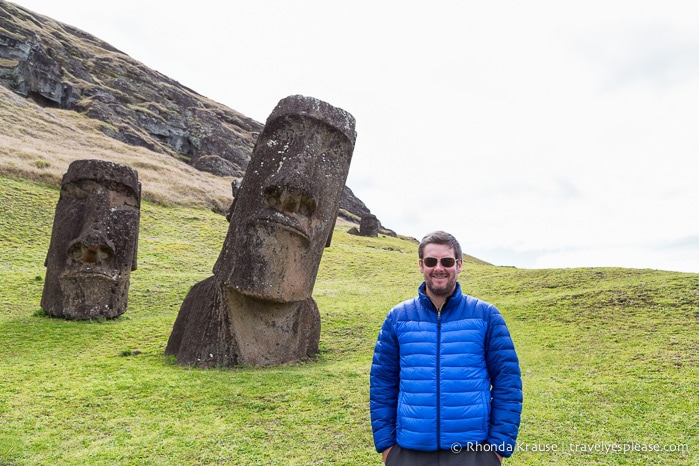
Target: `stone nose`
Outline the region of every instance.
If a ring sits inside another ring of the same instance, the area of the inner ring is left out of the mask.
[[[93,264],[104,264],[110,261],[115,253],[114,246],[104,233],[98,229],[91,228],[81,234],[69,247],[68,255],[71,260],[78,263]]]
[[[267,187],[264,191],[264,198],[267,205],[280,211],[290,214],[298,214],[309,217],[315,212],[316,206],[316,202],[312,195],[305,190],[301,188],[290,186],[283,186],[274,184]]]

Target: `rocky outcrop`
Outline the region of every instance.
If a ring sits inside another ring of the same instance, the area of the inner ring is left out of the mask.
[[[362,219],[366,217],[373,217],[374,221],[378,226],[378,233],[393,237],[397,237],[397,235],[394,231],[382,226],[379,220],[374,216],[363,202],[355,196],[349,187],[345,186],[343,191],[343,195],[340,205],[339,217],[343,218],[357,224],[361,224]],[[354,227],[348,233],[360,235],[360,230]]]
[[[14,91],[41,104],[74,110],[103,121],[102,131],[118,140],[159,152],[168,152],[192,162],[203,156],[216,155],[244,168],[261,125],[253,120],[197,94],[176,82],[148,68],[104,42],[79,30],[30,12],[7,2],[3,2],[0,17],[0,82]]]
[[[152,70],[99,39],[72,27],[57,22],[7,2],[0,3],[0,83],[16,92],[43,105],[78,111],[105,123],[101,128],[104,133],[127,144],[145,147],[153,151],[170,153],[192,163],[205,156],[215,155],[244,170],[261,124],[241,114],[208,99],[163,75]]]
[[[242,177],[248,165],[254,144],[263,125],[258,122],[214,101],[147,67],[105,42],[76,28],[58,22],[8,2],[0,0],[0,84],[42,105],[77,111],[102,122],[101,131],[109,136],[128,144],[171,155],[201,170],[221,176]],[[341,209],[352,217],[360,218],[369,210],[348,188],[344,190]]]
[[[244,172],[240,166],[218,156],[214,155],[206,155],[198,158],[193,164],[196,169],[214,174],[220,176],[232,176],[238,178],[243,178]]]

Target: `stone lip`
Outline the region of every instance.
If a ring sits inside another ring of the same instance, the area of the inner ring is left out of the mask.
[[[276,228],[276,227],[281,228],[289,232],[302,238],[306,243],[310,243],[310,233],[301,225],[299,221],[278,211],[266,209],[262,215],[258,215],[252,218],[249,223],[251,225],[264,225]]]

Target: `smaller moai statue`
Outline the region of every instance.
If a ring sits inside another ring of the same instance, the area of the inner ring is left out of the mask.
[[[320,333],[320,313],[311,295],[324,248],[330,240],[347,176],[356,138],[354,118],[347,112],[315,98],[296,95],[281,100],[270,115],[256,143],[242,183],[233,187],[235,199],[229,213],[229,230],[211,277],[195,285],[184,299],[164,353],[175,356],[178,364],[205,367],[229,367],[239,365],[273,365],[301,360],[317,353]]]
[[[62,179],[60,196],[56,208],[51,239],[45,263],[47,270],[41,302],[41,306],[49,315],[70,320],[109,319],[116,318],[126,311],[131,272],[137,268],[137,249],[140,215],[141,188],[136,170],[127,166],[103,160],[76,160],[70,164]]]
[[[376,216],[372,214],[367,214],[361,217],[360,224],[359,235],[363,236],[372,237],[378,237],[379,230],[380,226],[379,222]]]

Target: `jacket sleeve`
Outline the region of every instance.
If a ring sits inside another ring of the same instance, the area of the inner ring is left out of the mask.
[[[396,416],[400,374],[399,363],[399,349],[396,335],[393,328],[390,313],[380,330],[374,353],[370,375],[370,408],[372,428],[376,452],[382,452],[395,444],[396,432]]]
[[[492,307],[490,312],[485,344],[487,368],[491,382],[491,413],[489,431],[487,442],[499,453],[505,457],[510,457],[514,450],[519,427],[523,400],[521,375],[518,358],[508,329],[502,316],[496,308]]]

